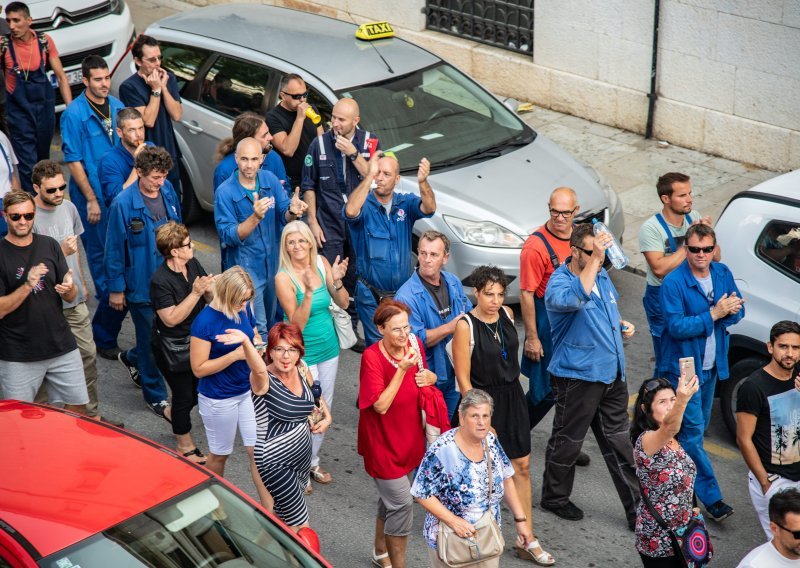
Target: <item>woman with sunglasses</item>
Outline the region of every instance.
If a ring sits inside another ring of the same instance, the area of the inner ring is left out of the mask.
[[[694,484],[696,473],[695,464],[675,438],[680,429],[686,405],[692,396],[699,388],[699,380],[697,376],[688,377],[684,373],[679,378],[677,392],[668,380],[661,378],[652,379],[643,383],[637,396],[631,432],[637,475],[641,488],[643,499],[638,502],[635,529],[636,547],[645,568],[683,568],[684,564],[675,555],[670,536],[656,520],[644,502],[645,497],[671,530],[687,525],[693,515],[699,515],[699,510],[693,507]]]
[[[254,285],[248,273],[241,267],[233,266],[217,277],[214,287],[214,297],[211,303],[201,310],[191,324],[190,359],[192,373],[199,378],[198,391],[198,401],[199,411],[205,427],[209,450],[206,467],[223,477],[226,462],[233,449],[237,427],[251,462],[251,474],[262,504],[271,509],[272,501],[262,482],[254,461],[254,448],[256,441],[256,418],[252,399],[250,395],[250,370],[246,361],[245,350],[241,345],[227,344],[219,340],[218,336],[230,333],[231,329],[240,329],[251,342],[260,343],[261,339],[256,330],[255,317],[251,303],[254,295]]]

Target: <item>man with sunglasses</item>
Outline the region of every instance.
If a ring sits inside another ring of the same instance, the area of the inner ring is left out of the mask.
[[[725,502],[710,460],[703,446],[703,437],[710,420],[717,378],[725,381],[729,376],[728,356],[729,344],[727,328],[744,318],[744,304],[731,272],[724,264],[712,261],[716,250],[716,238],[713,228],[703,223],[695,223],[687,230],[684,245],[686,258],[664,278],[660,293],[661,306],[664,318],[664,327],[661,338],[662,374],[676,386],[680,375],[679,359],[692,357],[700,383],[700,390],[691,398],[684,414],[679,441],[698,467],[695,488],[698,498],[705,506],[709,516],[719,522],[733,514],[733,508]]]
[[[40,387],[45,383],[50,401],[63,403],[66,409],[83,413],[89,400],[80,352],[63,312],[62,301],[73,302],[78,295],[78,290],[59,243],[51,237],[33,234],[36,209],[33,197],[21,190],[5,194],[3,201],[9,232],[0,242],[0,398],[33,401]]]
[[[182,117],[182,103],[175,75],[161,66],[163,59],[157,39],[142,33],[131,46],[131,51],[137,71],[120,85],[119,96],[125,106],[136,108],[143,117],[145,128],[145,139],[160,147],[165,148],[172,158],[173,166],[167,177],[180,201],[182,195],[180,175],[180,163],[181,155],[174,132],[172,121],[180,121]]]
[[[50,236],[59,243],[78,290],[77,296],[71,301],[63,300],[63,313],[75,338],[81,356],[89,400],[86,406],[86,415],[122,427],[122,423],[101,417],[98,408],[96,356],[96,349],[93,338],[90,313],[86,303],[88,295],[80,260],[78,238],[84,231],[83,225],[75,205],[64,198],[67,187],[61,168],[57,163],[50,160],[42,160],[33,167],[32,184],[36,194],[35,200],[36,212],[34,223],[34,233]],[[37,402],[48,402],[45,392],[40,391],[43,401],[37,395]]]
[[[591,224],[578,224],[572,231],[570,242],[571,255],[552,274],[545,292],[545,304],[552,331],[553,354],[547,370],[552,376],[552,384],[556,408],[551,436],[547,445],[541,502],[543,508],[566,520],[577,521],[584,517],[583,511],[570,500],[575,476],[575,466],[585,437],[590,426],[600,447],[626,515],[629,528],[633,530],[636,517],[636,504],[640,493],[635,471],[627,410],[628,401],[623,342],[634,334],[633,326],[621,318],[617,304],[618,294],[603,265],[606,250],[614,240],[608,232],[594,235]]]
[[[795,568],[800,567],[800,491],[795,488],[789,488],[775,493],[770,500],[768,509],[770,532],[770,541],[754,549],[743,558],[737,568]]]
[[[302,169],[309,146],[316,136],[322,135],[324,131],[322,125],[315,126],[313,122],[305,114],[307,109],[312,107],[308,104],[308,88],[302,77],[296,74],[287,74],[282,78],[279,89],[279,104],[269,111],[266,116],[267,125],[273,137],[272,144],[283,159],[287,175],[289,179],[289,191],[300,186],[302,179]]]

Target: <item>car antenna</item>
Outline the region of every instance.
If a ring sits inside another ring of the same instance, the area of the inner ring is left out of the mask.
[[[386,66],[388,71],[393,74],[395,73],[394,71],[380,52],[374,44],[373,42],[368,42],[371,46],[376,52],[380,58]],[[350,12],[346,12],[351,21],[357,26],[360,24],[355,20]]]

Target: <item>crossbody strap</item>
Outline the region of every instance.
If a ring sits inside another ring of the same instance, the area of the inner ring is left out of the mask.
[[[641,499],[650,513],[662,529],[669,531],[670,529],[666,522],[665,522],[663,518],[657,511],[646,496],[644,489],[641,485],[641,482],[639,482],[640,486]]]
[[[488,446],[488,442],[484,439],[484,450],[487,462],[488,482],[489,492],[488,499],[489,505],[491,508],[491,498],[493,491],[493,479],[492,472],[491,457]]]

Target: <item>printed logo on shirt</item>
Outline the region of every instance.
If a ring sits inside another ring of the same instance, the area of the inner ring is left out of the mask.
[[[617,303],[615,298],[613,292],[609,291],[610,303],[615,304]]]
[[[304,164],[309,167],[312,166],[313,162],[313,159],[311,155],[306,155],[304,160]]]
[[[44,280],[45,276],[43,274],[31,292],[35,294],[42,291],[44,288]],[[25,267],[18,267],[16,271],[16,280],[21,280],[25,274]]]
[[[771,437],[771,463],[775,465],[788,465],[800,461],[800,410],[800,394],[795,388],[783,393],[768,397],[768,402],[770,409]]]
[[[406,219],[406,213],[404,209],[400,208],[397,211],[397,218],[398,222],[404,222]]]

